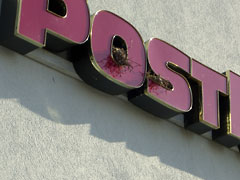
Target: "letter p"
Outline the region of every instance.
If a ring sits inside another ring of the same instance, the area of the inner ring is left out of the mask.
[[[1,24],[0,35],[0,43],[5,46],[20,53],[25,54],[39,47],[45,47],[51,50],[60,51],[65,49],[75,44],[80,44],[86,41],[88,37],[89,31],[90,18],[89,11],[86,0],[16,0],[3,0],[1,9],[0,26]]]

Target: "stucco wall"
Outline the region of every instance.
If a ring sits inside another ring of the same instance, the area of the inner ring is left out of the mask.
[[[71,67],[71,63],[41,50],[37,50],[25,56],[20,55],[3,47],[0,47],[0,180],[15,179],[19,180],[28,179],[52,179],[132,179],[136,180],[157,179],[169,180],[174,179],[239,179],[240,171],[240,154],[167,121],[153,116],[141,110],[130,103],[122,96],[115,97],[100,92],[88,86],[78,78]],[[157,37],[171,43],[190,56],[220,72],[230,69],[240,74],[240,1],[219,0],[184,1],[140,0],[88,0],[91,13],[104,9],[114,12],[132,23],[139,31],[145,41],[152,37]],[[183,117],[179,116],[175,120],[181,122]]]

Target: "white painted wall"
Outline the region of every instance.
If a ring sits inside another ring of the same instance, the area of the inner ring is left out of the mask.
[[[43,50],[36,50],[25,57],[0,46],[0,180],[14,179],[21,180],[29,179],[38,180],[47,179],[51,180],[58,179],[97,179],[121,179],[144,180],[161,179],[165,180],[174,179],[216,179],[220,180],[231,179],[239,179],[240,171],[240,154],[214,142],[190,132],[167,121],[155,117],[137,108],[121,96],[116,97],[104,94],[88,86],[77,78],[70,63]],[[124,0],[120,1],[112,0],[94,0],[88,1],[91,13],[101,9],[105,9],[116,13],[132,23],[142,35],[145,41],[152,37],[158,37],[174,45],[192,57],[221,72],[231,69],[240,74],[240,2],[232,0],[199,0],[170,1],[154,0]],[[181,121],[181,116],[175,119]]]

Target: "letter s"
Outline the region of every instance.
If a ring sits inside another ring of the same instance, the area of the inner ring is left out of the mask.
[[[129,100],[133,103],[145,110],[149,112],[162,118],[169,118],[177,114],[187,112],[191,110],[192,106],[192,94],[190,86],[185,76],[190,76],[190,57],[189,57],[179,50],[165,42],[156,38],[154,38],[147,42],[146,45],[148,60],[148,68],[147,79],[143,87],[137,90],[134,90],[129,93]]]

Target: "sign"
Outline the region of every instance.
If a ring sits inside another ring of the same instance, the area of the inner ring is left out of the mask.
[[[0,44],[22,54],[25,54],[39,47],[43,47],[54,52],[55,51],[69,50],[73,59],[73,64],[78,75],[88,84],[104,92],[114,95],[123,94],[127,94],[129,101],[142,109],[159,117],[167,119],[178,114],[184,114],[184,123],[186,128],[199,134],[212,131],[212,139],[228,147],[240,145],[240,112],[238,108],[240,84],[240,76],[231,71],[221,74],[193,59],[175,47],[157,38],[153,38],[144,43],[140,34],[132,25],[122,18],[108,11],[99,11],[90,17],[88,6],[86,0],[39,0],[35,1],[31,0],[2,0],[0,23]]]

